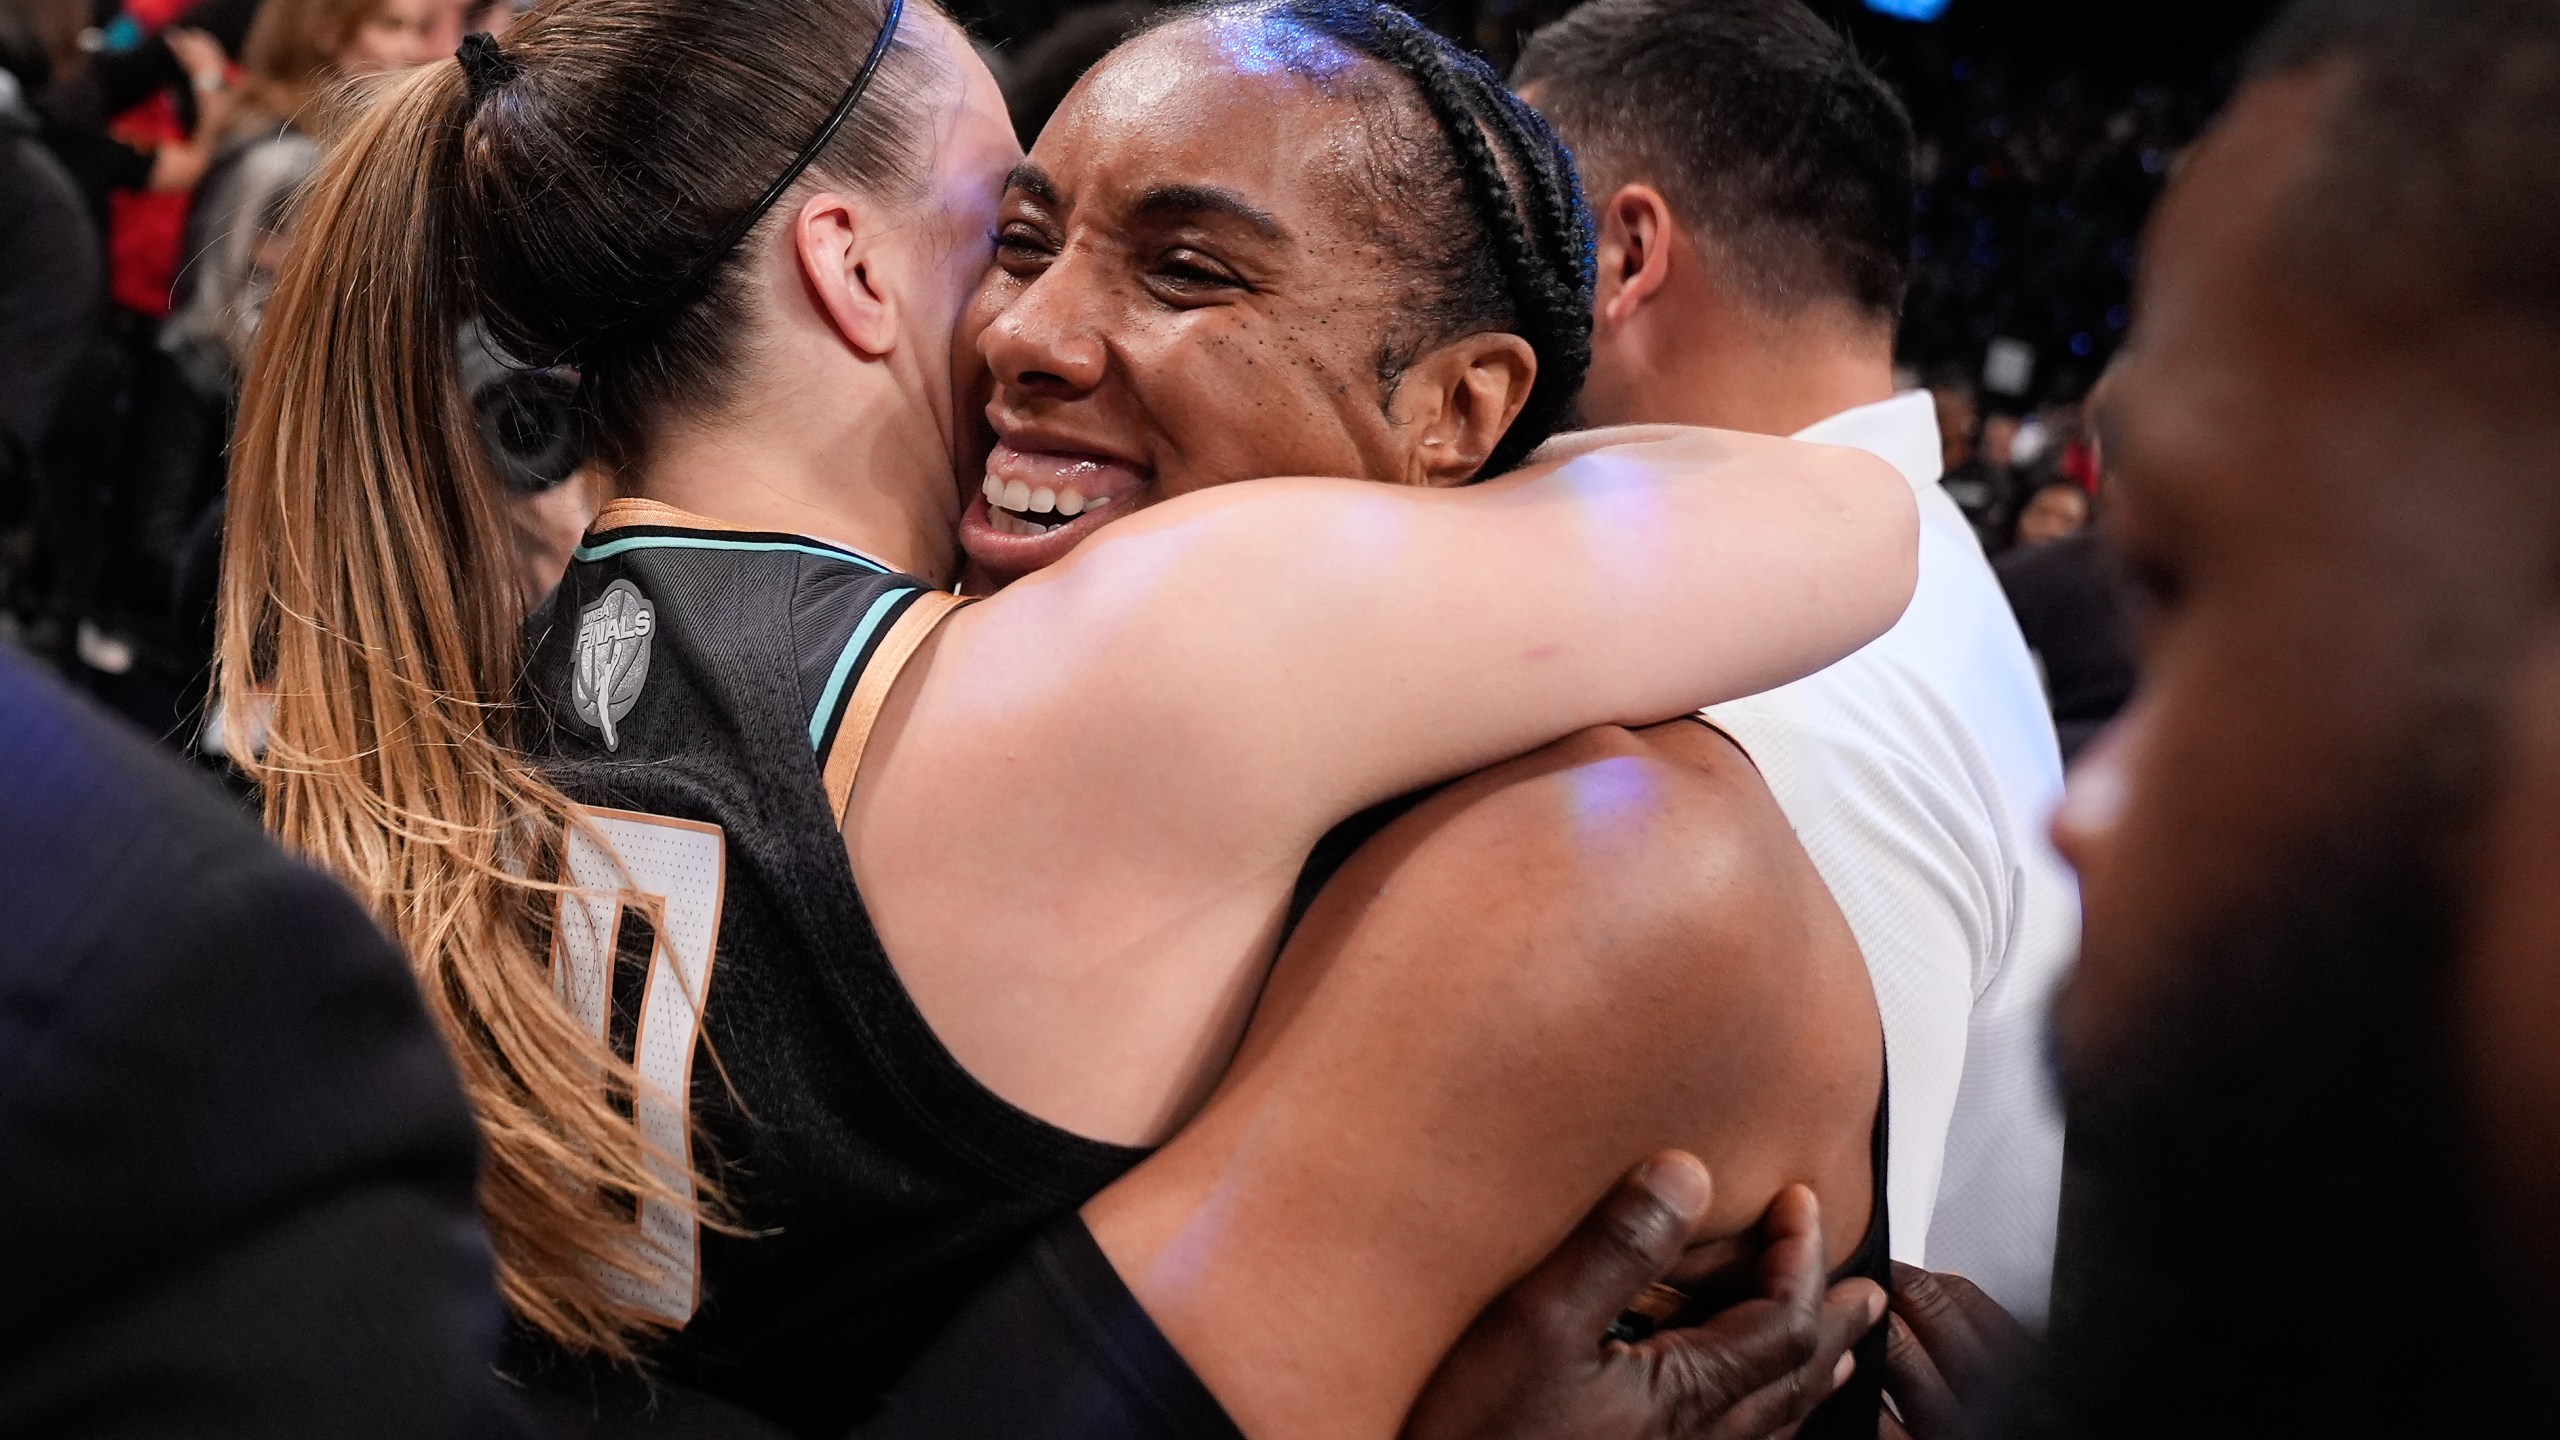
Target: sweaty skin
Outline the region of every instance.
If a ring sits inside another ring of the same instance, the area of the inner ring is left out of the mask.
[[[845,818],[852,867],[893,964],[940,1041],[991,1091],[1051,1123],[1095,1139],[1153,1145],[1196,1109],[1226,1065],[1269,969],[1297,869],[1326,830],[1368,806],[1521,753],[1594,723],[1650,723],[1791,678],[1889,626],[1910,593],[1913,512],[1907,485],[1872,457],[1723,432],[1669,429],[1577,435],[1511,475],[1460,491],[1516,414],[1534,362],[1518,335],[1471,334],[1420,347],[1388,395],[1376,370],[1382,334],[1345,332],[1355,298],[1400,292],[1341,251],[1244,246],[1223,226],[1239,203],[1301,238],[1349,233],[1338,189],[1276,176],[1266,194],[1236,147],[1315,155],[1368,111],[1287,73],[1235,76],[1212,42],[1178,27],[1127,47],[1081,93],[1107,91],[1125,60],[1204,105],[1257,100],[1211,125],[1175,125],[1153,151],[1096,119],[1110,173],[1071,156],[1089,107],[1073,101],[1033,156],[1056,196],[1045,240],[1004,260],[962,327],[996,372],[986,413],[996,437],[1027,455],[1112,457],[1123,487],[1070,556],[945,622],[888,696]],[[998,233],[1019,236],[1029,185],[1005,195]],[[1288,469],[1414,482],[1285,478]],[[1751,623],[1701,626],[1691,617],[1747,613]]]
[[[1755,770],[1722,736],[1685,721],[1640,733],[1594,730],[1453,786],[1365,846],[1327,888],[1283,957],[1235,1067],[1208,1105],[1166,1148],[1085,1207],[1086,1222],[1133,1291],[1248,1435],[1388,1436],[1479,1308],[1553,1246],[1632,1158],[1669,1143],[1707,1158],[1717,1177],[1714,1203],[1675,1282],[1720,1292],[1752,1253],[1747,1236],[1785,1185],[1808,1182],[1821,1198],[1829,1263],[1853,1252],[1871,1214],[1870,1136],[1882,1078],[1881,1022],[1856,942]]]
[[[1872,1209],[1869,1146],[1881,1081],[1881,1026],[1855,941],[1749,761],[1719,734],[1686,722],[1644,732],[1592,731],[1454,786],[1368,844],[1323,894],[1263,991],[1241,1054],[1208,1104],[1161,1153],[1086,1207],[1087,1223],[1152,1316],[1250,1435],[1390,1435],[1447,1349],[1490,1298],[1546,1254],[1630,1162],[1666,1144],[1696,1151],[1715,1169],[1715,1202],[1680,1278],[1698,1280],[1748,1263],[1750,1231],[1786,1184],[1809,1181],[1823,1200],[1825,1247],[1834,1263],[1856,1248]],[[1069,454],[1115,457],[1074,473],[1113,502],[1048,535],[1011,535],[991,483],[964,520],[963,542],[988,575],[1053,558],[1156,499],[1307,465],[1429,488],[1467,479],[1516,409],[1472,394],[1506,382],[1518,352],[1486,336],[1448,367],[1441,397],[1379,396],[1374,362],[1400,281],[1364,235],[1366,211],[1341,151],[1368,110],[1291,75],[1232,74],[1238,38],[1209,23],[1156,32],[1114,54],[1062,108],[1006,196],[999,263],[974,317],[993,373],[994,480],[1065,479]]]

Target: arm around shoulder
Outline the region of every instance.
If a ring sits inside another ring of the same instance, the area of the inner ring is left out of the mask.
[[[1917,571],[1917,507],[1902,477],[1865,453],[1730,432],[1654,427],[1567,438],[1515,475],[1457,491],[1435,491],[1342,480],[1276,478],[1181,497],[1108,528],[1062,565],[1016,585],[972,616],[973,639],[1025,704],[1040,686],[1082,757],[1134,732],[1162,737],[1150,765],[1197,763],[1223,786],[1245,779],[1338,817],[1351,808],[1479,768],[1595,724],[1647,724],[1781,684],[1829,664],[1891,627],[1908,601]]]

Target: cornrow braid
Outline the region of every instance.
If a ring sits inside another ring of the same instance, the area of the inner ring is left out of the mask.
[[[1505,473],[1567,422],[1588,370],[1595,268],[1593,227],[1569,153],[1545,121],[1509,91],[1492,68],[1389,4],[1369,6],[1376,29],[1375,57],[1404,71],[1414,81],[1451,146],[1466,192],[1486,227],[1515,308],[1520,331],[1540,357],[1539,373],[1519,418],[1489,458],[1482,477]],[[1527,181],[1528,201],[1523,205],[1511,177],[1515,172]]]
[[[1523,410],[1474,478],[1480,481],[1507,472],[1558,430],[1567,428],[1588,368],[1595,269],[1595,231],[1571,155],[1543,117],[1512,95],[1495,70],[1393,5],[1361,0],[1213,0],[1173,11],[1156,25],[1199,19],[1294,27],[1409,78],[1439,134],[1448,171],[1438,179],[1464,202],[1448,241],[1414,257],[1438,291],[1438,300],[1417,308],[1434,330],[1417,338],[1425,344],[1491,328],[1518,332],[1538,356],[1538,373]],[[1381,199],[1381,224],[1410,223],[1416,187],[1398,186],[1391,200]],[[1272,53],[1303,58],[1283,63],[1328,84],[1333,69],[1295,46],[1278,46]],[[1391,344],[1381,359],[1381,380],[1391,386],[1406,360]]]

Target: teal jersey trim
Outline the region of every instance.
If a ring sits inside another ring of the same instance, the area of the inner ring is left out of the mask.
[[[593,545],[583,545],[574,550],[572,558],[580,562],[602,561],[630,551],[644,549],[687,549],[725,551],[796,552],[821,558],[851,562],[884,574],[890,573],[888,567],[854,552],[816,544],[791,542],[731,540],[692,536],[636,536]]]
[[[833,713],[856,664],[888,612],[904,599],[922,593],[919,588],[903,588],[887,592],[875,600],[847,643],[833,669],[815,710],[809,728],[809,740],[814,752],[821,744],[828,720]]]

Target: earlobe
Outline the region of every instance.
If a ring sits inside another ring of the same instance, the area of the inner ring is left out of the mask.
[[[869,359],[885,355],[895,348],[898,316],[895,297],[878,272],[877,229],[850,197],[823,192],[805,203],[795,219],[794,230],[800,282],[841,341]]]

